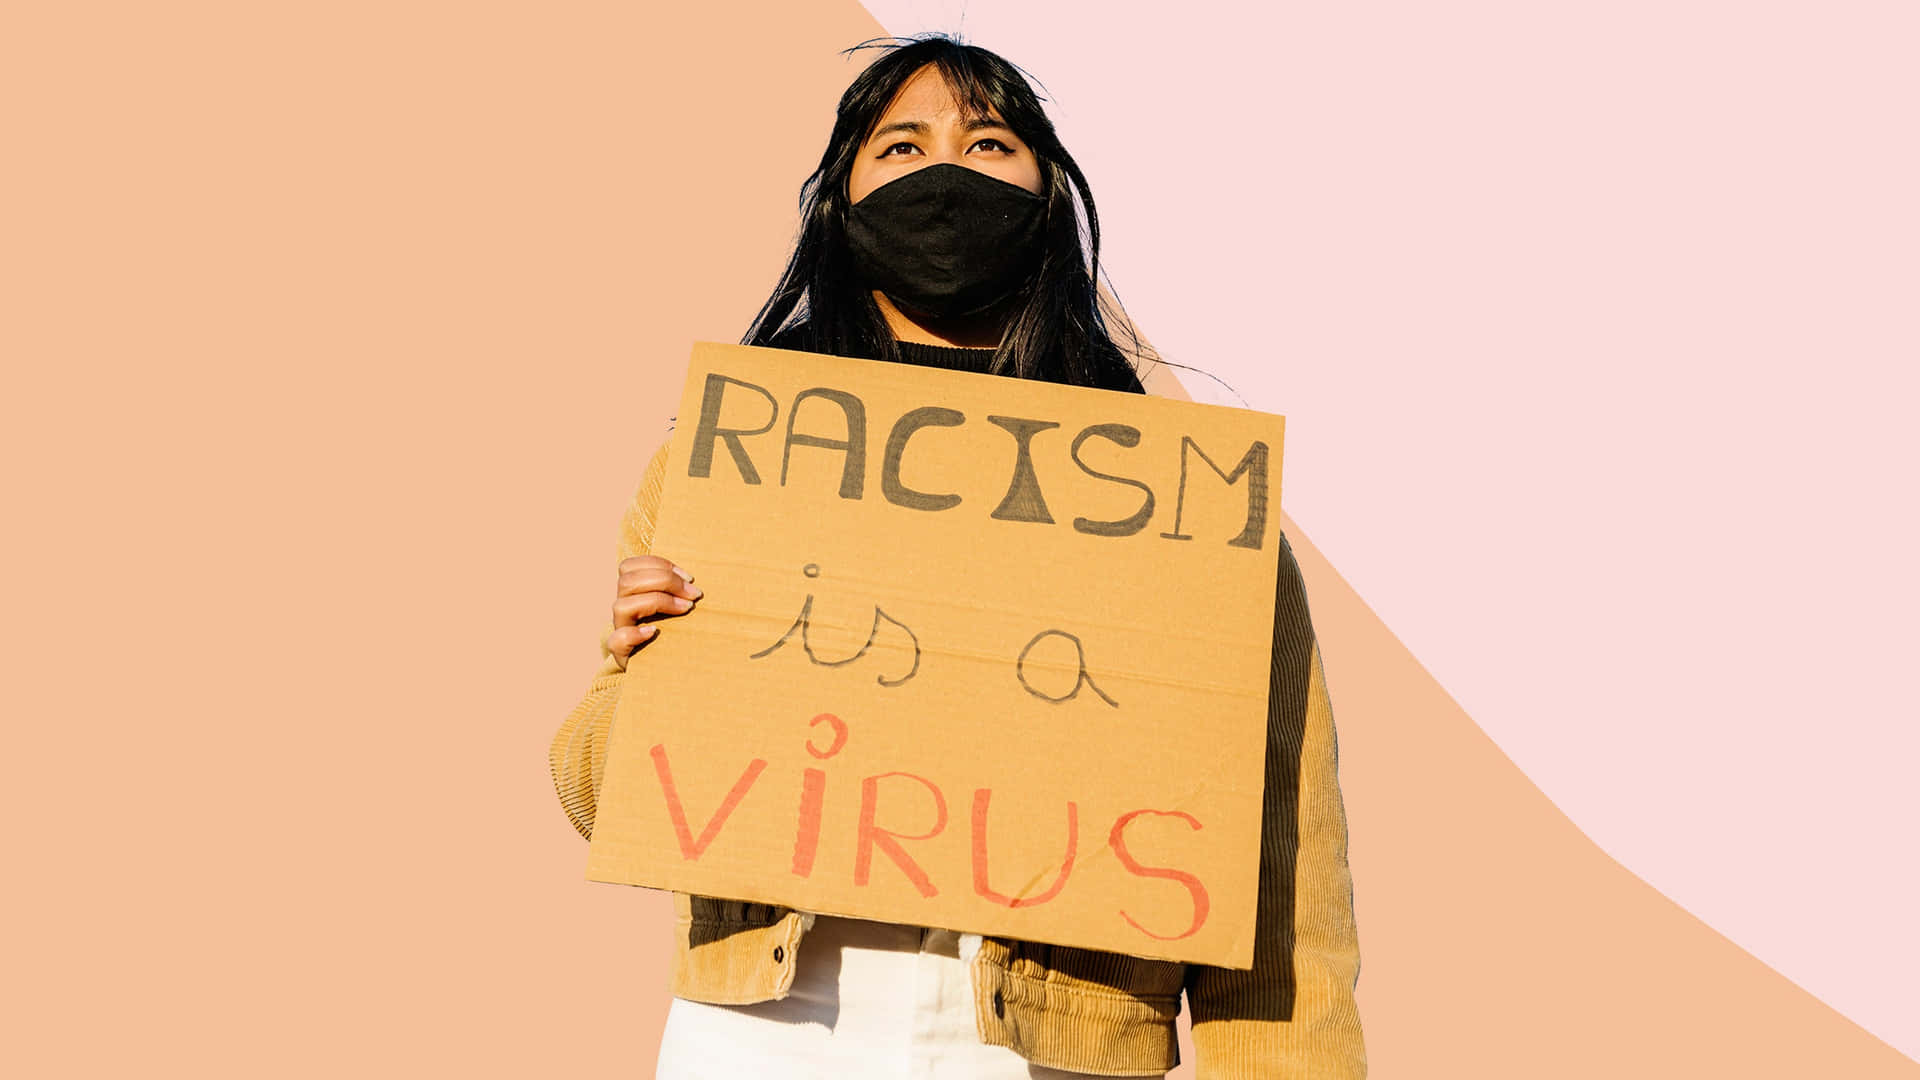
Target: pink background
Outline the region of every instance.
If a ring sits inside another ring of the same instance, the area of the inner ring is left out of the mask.
[[[1498,745],[1595,843],[1683,907],[1906,1053],[1920,1058],[1920,842],[1920,714],[1913,691],[1920,529],[1912,506],[1920,433],[1909,417],[1920,390],[1920,12],[1904,3],[1512,2],[1137,6],[865,0],[892,33],[955,29],[1017,60],[1050,88],[1063,138],[1097,186],[1111,275],[1130,313],[1168,356],[1216,375],[1254,406],[1289,415],[1285,503],[1331,561]],[[1198,400],[1235,400],[1205,379],[1182,377]]]

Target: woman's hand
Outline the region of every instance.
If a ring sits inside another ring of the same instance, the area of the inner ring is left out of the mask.
[[[608,652],[620,660],[623,667],[634,651],[657,635],[657,628],[649,619],[687,613],[704,593],[692,583],[692,576],[667,559],[651,555],[626,558],[619,564],[615,600],[612,607],[614,628],[605,641]]]

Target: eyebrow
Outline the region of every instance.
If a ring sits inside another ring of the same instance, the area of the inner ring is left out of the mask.
[[[868,138],[869,143],[886,135],[901,132],[924,136],[930,133],[930,125],[923,121],[899,121],[875,129]],[[969,133],[980,130],[991,129],[1003,131],[1011,135],[1016,133],[1002,121],[986,117],[975,117],[964,124],[963,129]]]

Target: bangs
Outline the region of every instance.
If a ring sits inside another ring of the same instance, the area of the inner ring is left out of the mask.
[[[941,36],[916,39],[877,39],[848,49],[849,53],[870,49],[886,50],[886,54],[862,76],[842,104],[842,121],[849,120],[848,111],[861,115],[859,141],[869,138],[886,109],[914,74],[933,66],[967,122],[998,118],[1029,143],[1051,141],[1051,127],[1039,104],[1047,100],[1038,83],[1027,71],[984,49]],[[864,87],[857,85],[871,78],[873,83]]]
[[[967,121],[987,120],[998,112],[1003,120],[1007,111],[1003,103],[993,101],[988,79],[983,76],[973,58],[962,48],[938,56],[933,63]]]

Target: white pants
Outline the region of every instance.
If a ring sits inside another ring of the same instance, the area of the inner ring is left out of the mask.
[[[657,1066],[657,1080],[892,1078],[928,1080],[1077,1080],[1092,1075],[1032,1065],[1008,1048],[982,1045],[977,1033],[969,965],[959,957],[957,933],[821,915],[801,941],[792,991],[783,999],[746,1006],[718,1006],[674,998],[667,1021]]]

